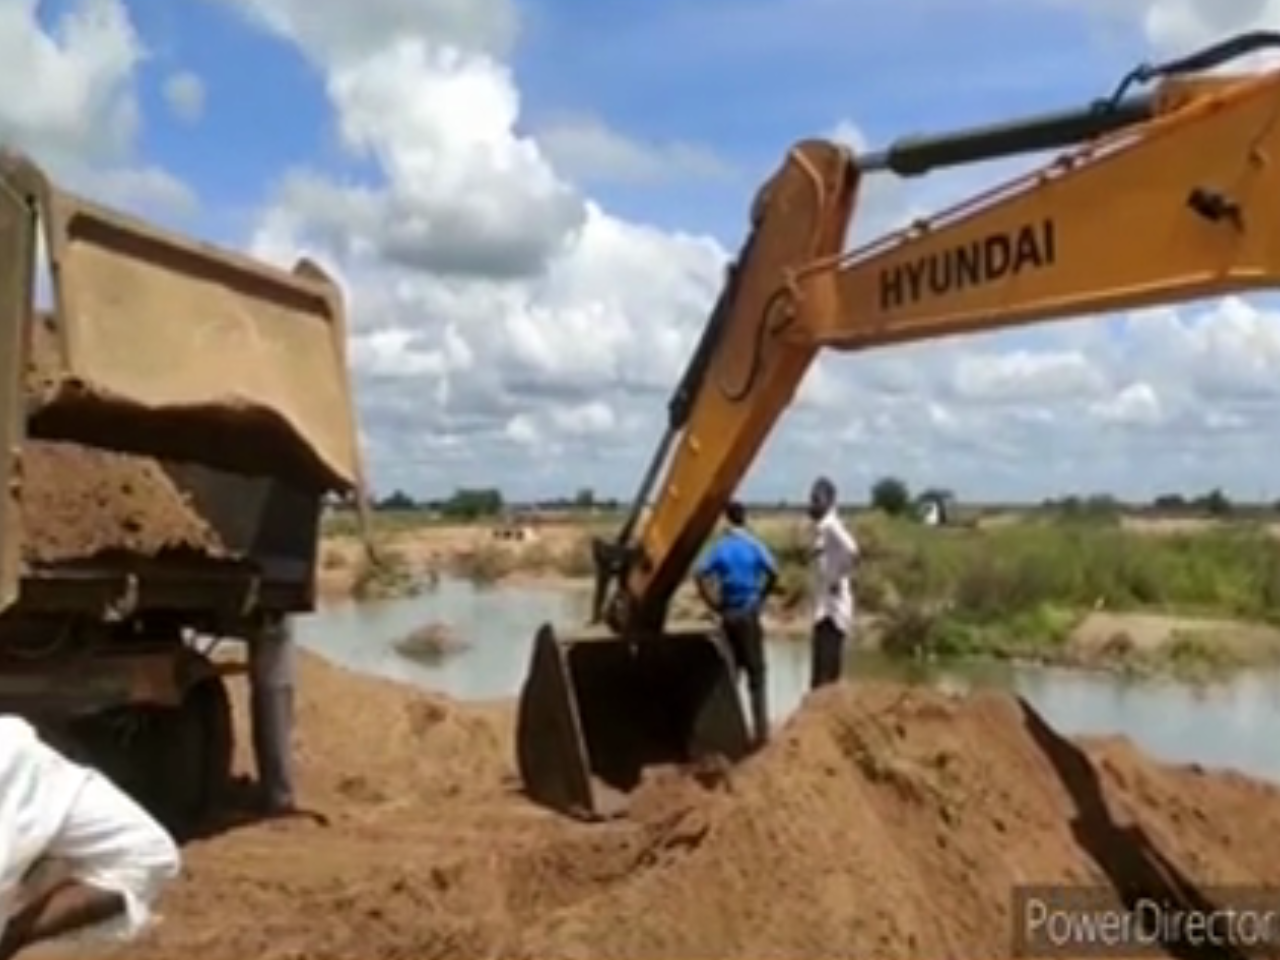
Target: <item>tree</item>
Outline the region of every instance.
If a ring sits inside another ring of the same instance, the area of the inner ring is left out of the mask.
[[[406,511],[415,510],[418,505],[412,497],[398,489],[386,497],[378,499],[374,502],[374,509],[378,511]]]
[[[588,487],[579,489],[574,497],[573,504],[576,509],[585,510],[591,510],[595,505],[595,497],[593,489]]]
[[[895,477],[883,477],[872,486],[870,498],[872,507],[890,516],[902,516],[909,512],[912,502],[909,488],[905,482]]]
[[[1220,488],[1215,489],[1197,499],[1197,506],[1212,516],[1221,517],[1229,515],[1232,511],[1232,504]]]
[[[499,515],[505,506],[501,492],[495,488],[460,488],[441,505],[441,514],[450,519],[468,521]]]

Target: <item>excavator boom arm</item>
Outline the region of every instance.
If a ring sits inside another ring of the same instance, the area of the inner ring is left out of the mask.
[[[820,347],[848,350],[976,332],[1274,286],[1280,283],[1280,218],[1273,214],[1280,197],[1280,74],[1228,86],[1148,123],[1137,132],[1122,132],[1063,156],[1051,164],[988,195],[831,264],[812,264],[802,270],[801,287],[830,285],[835,309],[802,312],[806,322],[787,334]]]
[[[851,351],[1273,286],[1280,282],[1280,219],[1270,214],[1280,199],[1280,70],[1247,77],[1186,77],[1185,73],[1280,40],[1268,34],[1239,37],[1171,66],[1155,95],[1099,102],[1087,110],[933,139],[908,140],[883,153],[854,158],[843,147],[822,141],[799,142],[755,199],[750,237],[736,262],[694,363],[698,379],[677,392],[683,415],[672,418],[670,434],[650,475],[660,487],[644,524],[632,523],[599,556],[616,589],[599,591],[601,609],[616,629],[655,629],[723,508],[822,348]],[[842,253],[843,240],[864,174],[884,169],[910,176],[930,170],[1084,141],[1042,168],[860,250]],[[1147,67],[1139,80],[1162,75]]]
[[[734,680],[737,666],[721,635],[704,627],[682,633],[666,624],[669,601],[820,350],[850,351],[1280,285],[1280,69],[1250,78],[1188,76],[1263,46],[1280,46],[1280,34],[1239,37],[1163,67],[1140,67],[1107,99],[1082,110],[896,144],[887,151],[855,158],[843,147],[816,139],[797,144],[755,198],[750,231],[668,408],[668,425],[617,539],[597,543],[596,617],[611,628],[563,638],[548,624],[537,635],[518,711],[517,762],[529,796],[555,808],[601,816],[638,783],[645,767],[716,754],[733,761],[747,754],[749,742]],[[884,169],[905,176],[1014,154],[1069,149],[1047,166],[860,250],[843,253],[845,235],[865,175]],[[1128,96],[1133,82],[1161,81],[1153,96]]]

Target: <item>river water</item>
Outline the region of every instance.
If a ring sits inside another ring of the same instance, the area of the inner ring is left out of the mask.
[[[1280,673],[1253,671],[1207,688],[1039,668],[992,665],[947,668],[921,676],[919,671],[869,655],[855,656],[849,672],[965,688],[998,687],[1022,694],[1061,731],[1068,734],[1124,734],[1160,759],[1232,768],[1280,781]],[[583,594],[529,586],[475,587],[465,582],[444,580],[432,591],[413,598],[375,603],[334,605],[298,621],[298,638],[304,647],[356,671],[422,686],[464,700],[490,700],[515,696],[523,677],[534,631],[546,620],[569,629],[583,620]],[[795,710],[803,698],[808,678],[808,647],[803,643],[780,641],[769,645],[769,682],[772,713],[780,721]],[[441,622],[470,643],[467,648],[433,665],[408,659],[396,652],[395,643],[407,633],[430,622]]]

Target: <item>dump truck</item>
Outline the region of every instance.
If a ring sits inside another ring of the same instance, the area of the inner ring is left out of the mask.
[[[718,631],[667,623],[670,601],[816,357],[827,350],[847,353],[1280,286],[1280,67],[1240,73],[1211,73],[1245,55],[1280,48],[1280,33],[1239,35],[1174,61],[1137,67],[1107,96],[1085,106],[933,136],[912,137],[857,156],[844,145],[816,138],[797,142],[755,197],[747,235],[667,408],[667,424],[617,536],[595,542],[597,581],[590,629],[566,633],[545,622],[535,636],[517,715],[517,762],[527,795],[542,805],[588,820],[621,814],[647,767],[716,757],[735,763],[751,750],[732,659]],[[1042,166],[860,247],[845,252],[845,239],[864,180],[880,173],[912,178],[939,169],[1046,151],[1058,154]]]
[[[340,287],[316,265],[303,259],[290,272],[177,235],[61,189],[29,158],[6,152],[0,164],[0,436],[0,709],[26,715],[67,748],[107,773],[177,830],[194,824],[218,802],[231,774],[232,730],[226,676],[242,671],[243,658],[212,656],[210,637],[246,642],[289,616],[314,609],[320,519],[326,498],[353,498],[364,515],[363,479],[346,351],[346,320]]]

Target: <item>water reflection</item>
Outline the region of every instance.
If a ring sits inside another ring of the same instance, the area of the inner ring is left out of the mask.
[[[1071,734],[1124,734],[1155,755],[1174,761],[1231,767],[1280,780],[1280,678],[1271,673],[1252,673],[1215,687],[1200,689],[1175,684],[1131,683],[1120,678],[995,665],[948,669],[927,674],[865,654],[850,662],[850,673],[969,689],[988,686],[1013,690],[1029,699],[1058,729]],[[434,591],[412,599],[373,604],[336,606],[299,621],[299,637],[304,646],[355,670],[440,690],[458,698],[485,700],[513,696],[523,677],[533,633],[546,620],[569,627],[583,619],[583,594],[516,586],[484,590],[463,582],[443,581]],[[770,710],[779,721],[792,713],[804,697],[808,682],[808,648],[804,642],[785,641],[771,644],[769,656]],[[447,624],[471,645],[466,651],[436,664],[419,663],[398,655],[393,644],[410,631],[434,620]]]

